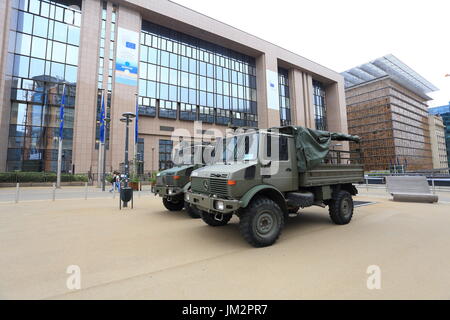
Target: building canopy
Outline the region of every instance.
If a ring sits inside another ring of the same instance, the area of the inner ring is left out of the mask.
[[[391,54],[390,54],[364,64],[341,73],[344,76],[346,89],[379,79],[389,77],[401,85],[427,100],[431,100],[427,93],[436,91],[439,89],[397,58]]]

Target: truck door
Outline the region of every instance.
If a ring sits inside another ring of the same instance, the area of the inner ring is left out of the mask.
[[[294,139],[288,135],[268,134],[265,139],[266,157],[270,164],[266,165],[262,170],[263,183],[269,184],[274,186],[281,191],[292,191],[298,189],[298,174],[297,165],[295,161],[295,150]]]

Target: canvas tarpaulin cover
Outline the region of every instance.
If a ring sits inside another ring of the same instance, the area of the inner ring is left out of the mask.
[[[328,131],[315,130],[299,126],[288,126],[290,127],[280,128],[280,132],[285,132],[294,136],[297,152],[297,163],[299,172],[304,172],[313,168],[320,164],[327,155],[329,151],[330,144],[332,140],[339,141],[347,141],[360,142],[360,137],[341,133],[328,132]]]

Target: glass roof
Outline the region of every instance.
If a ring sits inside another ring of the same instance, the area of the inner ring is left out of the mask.
[[[431,99],[425,94],[439,89],[425,79],[420,75],[397,58],[391,54],[390,54],[341,73],[344,76],[346,89],[355,86],[384,77],[390,77],[395,81],[413,92],[426,99],[429,100]]]

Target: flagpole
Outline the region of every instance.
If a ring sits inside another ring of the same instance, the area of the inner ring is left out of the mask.
[[[102,155],[103,159],[102,160],[102,191],[105,191],[106,166],[106,144],[107,124],[108,126],[107,117],[106,106],[104,106],[104,116],[103,120],[104,124],[104,136],[102,145],[103,150]],[[102,91],[102,95],[103,93],[105,91]],[[103,103],[104,105],[104,101],[103,99]],[[104,100],[104,95],[103,98]]]
[[[135,130],[134,157],[134,174],[136,177],[137,173],[137,150],[138,132],[138,123],[139,119],[138,112],[138,95],[139,94],[135,93],[135,111],[136,115],[135,124]]]
[[[62,137],[62,133],[64,121],[64,113],[65,93],[66,85],[64,82],[63,87],[63,89],[61,101],[60,112],[60,126],[58,142],[58,150],[57,171],[57,180],[56,187],[59,188],[61,187],[61,179],[62,159],[62,144],[63,140]]]
[[[103,166],[104,162],[103,160],[105,144],[104,143],[104,120],[105,116],[104,103],[104,89],[101,89],[101,96],[100,107],[101,109],[99,122],[100,120],[100,129],[99,144],[98,165],[98,169],[97,186],[99,189],[101,186],[103,191],[103,181],[102,181],[104,169]]]

